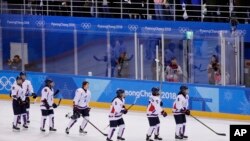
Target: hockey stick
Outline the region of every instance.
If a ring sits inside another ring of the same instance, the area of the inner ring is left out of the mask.
[[[211,128],[205,124],[197,118],[195,116],[191,115],[189,115],[203,125],[216,134],[222,136],[226,136],[226,134],[224,133],[219,133],[215,131]]]
[[[84,117],[83,117],[86,121],[92,125],[95,129],[99,131],[102,135],[106,136],[108,135],[104,133],[91,122],[87,119]]]
[[[130,109],[136,104],[138,97],[136,97],[133,103],[134,104],[132,104],[126,109],[129,110]]]
[[[94,124],[84,117],[83,117],[86,121],[92,125],[95,129],[99,131],[102,135],[107,136],[107,134],[103,133],[99,128],[94,125]],[[65,116],[65,117],[70,119],[71,118],[70,114],[72,113],[67,113]]]
[[[57,106],[61,106],[60,105],[62,98],[60,98],[58,102]]]
[[[37,100],[37,98],[35,98],[33,102],[29,102],[32,104],[35,104]]]

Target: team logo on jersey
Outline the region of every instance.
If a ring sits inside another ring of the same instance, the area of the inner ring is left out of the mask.
[[[13,77],[9,77],[3,76],[1,77],[0,78],[0,90],[7,90],[7,91],[11,90],[11,87],[15,81],[15,78]]]

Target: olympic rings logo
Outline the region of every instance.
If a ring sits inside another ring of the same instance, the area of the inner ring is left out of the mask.
[[[131,31],[137,31],[138,27],[138,25],[128,25],[128,29]]]
[[[246,34],[246,30],[237,30],[237,32],[241,35],[245,35]]]
[[[45,25],[45,21],[41,20],[40,21],[36,21],[36,25],[39,27],[41,27]]]
[[[0,79],[0,90],[7,90],[7,91],[11,90],[11,86],[12,86],[16,79],[13,77],[9,77],[9,78],[5,76],[2,76]]]
[[[81,23],[81,27],[84,29],[90,29],[91,27],[91,23]]]
[[[190,30],[189,28],[185,27],[180,27],[178,28],[180,33],[184,33]]]

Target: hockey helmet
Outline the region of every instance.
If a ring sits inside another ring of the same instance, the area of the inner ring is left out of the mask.
[[[155,97],[155,95],[159,95],[159,93],[160,89],[157,87],[153,87],[151,90],[152,93]]]
[[[48,86],[54,81],[50,79],[46,79],[45,81],[45,85]]]
[[[122,97],[120,96],[126,92],[122,89],[117,89],[116,93],[117,95],[117,97]]]
[[[188,87],[184,85],[183,85],[181,86],[180,87],[180,91],[183,91],[188,89]]]
[[[16,79],[16,81],[21,80],[23,79],[19,76],[17,76]]]
[[[20,75],[21,76],[25,75],[26,77],[26,73],[27,72],[24,71],[20,72],[19,76]]]

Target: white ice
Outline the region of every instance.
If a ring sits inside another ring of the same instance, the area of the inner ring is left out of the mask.
[[[28,130],[23,129],[19,132],[13,132],[12,127],[13,114],[11,101],[0,101],[0,141],[84,141],[105,141],[106,137],[101,134],[89,124],[86,128],[88,132],[86,135],[82,135],[78,132],[82,119],[79,119],[77,123],[71,128],[69,135],[65,134],[65,129],[70,119],[65,118],[66,114],[72,111],[72,108],[69,106],[60,106],[54,110],[55,114],[55,127],[57,128],[57,132],[51,132],[47,131],[43,133],[39,131],[41,114],[40,111],[39,104],[31,104],[30,117],[31,122]],[[234,120],[224,120],[204,118],[199,118],[199,119],[218,132],[227,134],[227,136],[219,136],[215,134],[199,123],[191,117],[187,117],[187,135],[189,136],[188,141],[229,141],[229,124],[249,124],[249,122],[238,121]],[[149,126],[147,119],[144,112],[135,112],[129,111],[127,115],[124,115],[125,125],[126,123],[126,129],[124,135],[127,141],[145,141],[145,137]],[[160,117],[161,122],[160,135],[164,141],[174,141],[175,122],[173,116],[169,114],[166,118]],[[92,108],[90,115],[90,121],[98,127],[104,132],[108,132],[108,128],[105,130],[108,124],[108,109],[100,109]],[[113,140],[116,141],[116,133],[113,137]],[[46,129],[48,130],[48,119]]]

